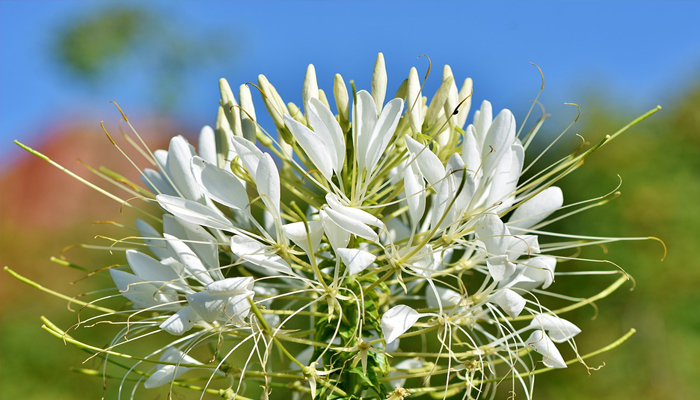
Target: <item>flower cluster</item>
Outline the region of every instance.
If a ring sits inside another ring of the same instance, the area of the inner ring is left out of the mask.
[[[157,202],[161,214],[135,222],[140,235],[124,239],[128,268],[109,269],[119,295],[130,301],[131,310],[100,313],[84,322],[127,316],[125,326],[107,349],[90,348],[53,326],[47,329],[109,360],[122,356],[117,346],[157,334],[162,343],[128,369],[122,382],[137,381],[133,391],[162,387],[194,389],[232,399],[259,397],[334,399],[399,399],[416,396],[474,398],[491,394],[500,383],[531,397],[534,375],[547,368],[566,368],[571,362],[584,362],[573,340],[582,330],[558,314],[591,302],[554,292],[558,261],[576,258],[565,250],[615,239],[581,237],[542,230],[552,221],[591,207],[587,202],[565,205],[562,192],[555,184],[603,142],[522,178],[539,157],[527,165],[525,152],[541,126],[545,115],[525,135],[508,109],[495,113],[487,100],[470,117],[472,81],[468,78],[459,87],[449,66],[444,67],[441,86],[430,100],[422,95],[423,84],[415,67],[388,102],[384,57],[378,55],[369,91],[349,89],[339,74],[333,84],[334,109],[317,82],[314,66],[310,64],[303,84],[302,107],[285,102],[262,74],[257,85],[242,85],[237,98],[226,81],[220,80],[221,100],[215,128],[202,128],[196,150],[184,137],[173,137],[167,151],[139,149],[151,158],[152,168],[142,170],[144,200]],[[249,87],[257,88],[278,133],[269,135],[258,123]],[[552,297],[574,302],[561,310],[549,309],[546,300]],[[623,276],[597,298],[617,288],[627,277]],[[568,362],[561,347],[569,348]],[[94,308],[100,299],[85,305]]]

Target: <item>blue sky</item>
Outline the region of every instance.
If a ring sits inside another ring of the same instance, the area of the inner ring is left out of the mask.
[[[569,117],[576,112],[561,104],[566,101],[583,102],[587,90],[597,90],[620,107],[638,115],[699,81],[700,59],[700,3],[688,1],[639,2],[625,1],[543,2],[343,1],[265,2],[151,1],[124,3],[145,6],[167,17],[184,35],[216,31],[225,41],[236,43],[237,55],[230,65],[205,66],[188,73],[177,115],[191,125],[213,124],[218,100],[218,78],[225,77],[234,85],[256,81],[258,73],[266,74],[285,100],[300,104],[302,81],[307,63],[315,63],[321,88],[332,94],[333,75],[339,71],[347,81],[354,78],[359,88],[368,88],[376,52],[385,53],[392,94],[413,65],[424,74],[428,61],[415,57],[426,53],[433,61],[433,73],[425,88],[431,94],[439,83],[442,66],[450,63],[459,82],[468,75],[475,80],[474,100],[490,99],[496,108],[510,108],[521,116],[540,87],[539,73],[529,62],[536,62],[545,72],[546,88],[542,100],[550,113]],[[106,1],[4,1],[0,2],[0,157],[19,151],[10,141],[17,139],[37,144],[45,128],[60,120],[79,117],[86,121],[116,120],[118,116],[108,101],[116,100],[131,114],[147,114],[152,108],[143,88],[157,71],[141,71],[137,62],[115,72],[112,80],[91,91],[60,68],[50,54],[53,33],[72,20],[111,4]]]

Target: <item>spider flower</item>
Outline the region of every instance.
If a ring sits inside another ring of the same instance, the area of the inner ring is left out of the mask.
[[[527,152],[545,117],[526,131],[507,108],[497,112],[487,100],[471,112],[472,80],[467,78],[459,87],[450,67],[445,66],[440,87],[431,99],[424,97],[417,70],[412,68],[394,96],[388,95],[385,61],[380,53],[373,72],[371,91],[348,88],[339,74],[333,80],[334,108],[317,82],[315,67],[309,66],[302,88],[302,104],[285,103],[267,78],[260,75],[257,88],[277,131],[270,133],[258,124],[250,87],[242,85],[236,97],[227,81],[220,80],[221,100],[215,127],[203,127],[196,148],[183,137],[173,137],[167,150],[138,149],[150,157],[153,168],[141,170],[144,200],[157,204],[159,213],[135,222],[140,235],[124,239],[128,268],[110,269],[117,296],[129,301],[130,310],[109,312],[96,306],[98,299],[85,305],[101,312],[86,321],[126,318],[125,326],[107,349],[97,349],[71,338],[72,342],[95,352],[108,362],[117,357],[132,357],[114,350],[130,341],[149,340],[154,350],[126,369],[121,385],[137,376],[131,398],[160,386],[227,398],[397,399],[422,396],[472,398],[491,395],[500,382],[513,381],[509,388],[532,397],[534,377],[543,368],[564,368],[575,362],[585,363],[573,340],[582,330],[559,314],[589,303],[557,291],[556,276],[569,275],[556,264],[574,258],[565,250],[617,240],[547,231],[548,223],[591,207],[589,202],[568,204],[556,183],[612,137],[534,172],[539,158]],[[602,298],[628,278],[625,274],[594,298]],[[574,279],[620,271],[592,271],[570,274]],[[548,305],[552,297],[573,302],[557,310]],[[68,336],[54,325],[49,331],[64,338]]]

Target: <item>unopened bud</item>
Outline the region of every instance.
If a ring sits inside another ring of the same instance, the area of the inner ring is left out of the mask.
[[[220,106],[217,113],[217,117],[215,129],[216,158],[218,167],[223,167],[225,164],[226,157],[229,151],[229,144],[233,133],[231,129],[226,115],[224,106]]]
[[[378,53],[373,72],[371,84],[371,94],[375,102],[377,109],[377,114],[380,114],[382,109],[386,94],[387,82],[387,75],[383,53]]]
[[[250,90],[247,85],[244,84],[239,87],[239,97],[241,110],[240,111],[240,115],[243,137],[253,142],[255,142],[257,128],[255,122],[256,118],[254,106]]]
[[[304,110],[308,113],[307,109],[309,100],[313,98],[319,98],[317,81],[315,67],[310,63],[307,69],[303,87],[302,97]]]
[[[296,106],[293,102],[289,102],[287,106],[289,111],[290,116],[296,120],[297,121],[305,125],[307,123],[306,119],[301,111],[298,106]]]
[[[270,83],[265,76],[261,74],[258,77],[258,84],[263,93],[263,101],[274,123],[278,130],[284,129],[285,127],[283,116],[287,111],[281,98],[274,87]]]
[[[321,89],[319,89],[318,92],[319,96],[319,100],[327,107],[330,109],[330,106],[327,97],[325,93],[326,92]]]
[[[339,122],[341,126],[344,130],[348,129],[350,117],[349,102],[349,97],[346,84],[340,74],[336,74],[334,80],[334,95],[339,117]]]
[[[240,111],[237,106],[239,106],[226,79],[222,78],[219,81],[219,85],[221,96],[220,104],[224,109],[224,113],[229,123],[229,125],[234,135],[238,136],[242,136],[240,116]]]
[[[450,76],[447,80],[443,81],[443,82],[436,93],[433,98],[430,102],[423,125],[424,128],[429,128],[435,125],[438,121],[439,114],[443,107],[447,99],[450,87],[454,84],[454,79]]]
[[[420,133],[422,124],[422,104],[421,85],[415,66],[410,71],[407,85],[406,96],[406,106],[408,111],[410,127],[413,133]]]
[[[401,84],[398,89],[394,97],[394,98],[398,98],[405,99],[407,94],[407,91],[408,79],[405,79]]]

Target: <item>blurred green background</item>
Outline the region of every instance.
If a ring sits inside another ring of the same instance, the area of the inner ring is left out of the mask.
[[[327,90],[336,71],[366,87],[377,51],[386,53],[391,84],[397,86],[411,65],[424,65],[413,57],[426,52],[437,63],[450,63],[457,74],[475,77],[475,101],[488,97],[496,107],[510,107],[521,121],[539,87],[539,75],[527,62],[535,61],[544,69],[547,85],[542,101],[552,115],[537,143],[541,150],[577,113],[561,103],[573,100],[582,106],[582,117],[548,155],[551,162],[579,145],[578,133],[593,143],[659,103],[665,108],[599,151],[580,168],[561,182],[568,204],[612,191],[622,176],[621,198],[558,223],[558,231],[605,236],[658,236],[668,245],[668,256],[662,263],[663,248],[655,241],[627,242],[586,250],[586,255],[615,261],[637,279],[634,292],[629,284],[600,303],[595,322],[593,308],[579,309],[569,317],[584,329],[577,342],[583,354],[611,342],[633,327],[639,331],[622,347],[591,360],[590,366],[606,365],[590,375],[579,365],[537,378],[536,399],[700,399],[697,360],[700,356],[700,268],[693,255],[700,240],[700,93],[698,28],[690,26],[700,7],[679,2],[647,3],[636,7],[598,4],[510,3],[463,5],[451,2],[409,3],[399,11],[395,2],[363,3],[272,2],[267,6],[245,1],[236,5],[201,2],[101,2],[87,7],[79,2],[1,2],[0,51],[0,264],[63,293],[77,295],[110,283],[106,278],[83,280],[84,273],[49,262],[50,256],[63,256],[77,264],[96,269],[120,262],[119,256],[68,245],[101,243],[94,235],[122,235],[116,227],[94,221],[114,221],[130,225],[135,215],[93,192],[10,144],[12,138],[25,141],[83,176],[91,176],[75,158],[95,167],[105,165],[135,180],[137,176],[102,135],[98,123],[101,118],[116,136],[122,126],[109,100],[119,100],[152,148],[164,148],[173,134],[195,135],[203,124],[213,124],[218,100],[217,78],[224,76],[233,84],[255,81],[257,72],[267,73],[284,98],[298,103],[305,64],[313,61]],[[66,328],[76,321],[76,314],[66,310],[66,303],[20,283],[3,273],[0,277],[0,398],[5,399],[91,399],[103,396],[102,380],[68,372],[69,367],[98,368],[95,360],[80,365],[87,355],[40,330],[42,314]],[[357,19],[366,14],[387,18],[383,25],[368,32],[358,32]],[[473,26],[434,23],[445,18],[446,9],[465,17]],[[581,290],[579,279],[564,276],[557,281],[560,292]],[[97,328],[93,343],[108,343],[110,330]],[[406,31],[406,25],[419,29],[426,20],[432,22],[421,35]],[[645,36],[651,20],[657,28],[654,38]],[[434,91],[440,79],[434,75],[425,88]],[[157,392],[147,392],[144,398],[166,398]],[[108,398],[116,398],[111,382]],[[593,25],[608,27],[592,33]],[[287,17],[298,11],[298,21]],[[528,24],[539,20],[537,30]]]

